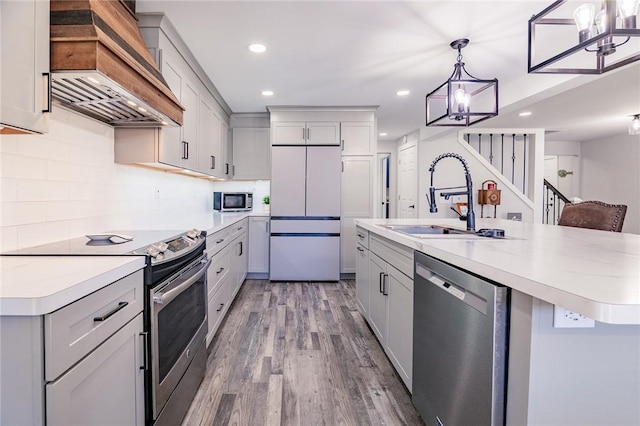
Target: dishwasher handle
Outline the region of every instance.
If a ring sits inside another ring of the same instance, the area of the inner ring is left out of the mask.
[[[487,316],[489,302],[484,298],[479,296],[468,290],[467,290],[456,284],[448,281],[443,277],[442,277],[418,263],[416,263],[416,274],[428,282],[445,291],[454,297],[465,303],[474,309]]]

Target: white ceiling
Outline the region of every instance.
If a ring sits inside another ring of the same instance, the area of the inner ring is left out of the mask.
[[[482,123],[483,127],[543,127],[551,131],[548,140],[582,140],[626,132],[630,114],[640,113],[640,66],[636,64],[602,76],[527,75],[527,23],[529,18],[550,4],[551,0],[458,1],[452,0],[407,2],[403,1],[243,1],[137,0],[137,12],[165,12],[223,97],[234,112],[266,112],[266,105],[378,106],[378,131],[388,133],[379,140],[394,140],[425,125],[425,95],[446,80],[452,72],[457,53],[448,46],[452,40],[468,37],[472,42],[462,51],[468,72],[479,78],[499,78],[501,115]],[[257,55],[248,51],[247,46],[256,41],[269,47],[266,53]],[[534,114],[524,120],[516,114],[525,108]],[[276,94],[268,99],[260,94],[265,89],[273,90]],[[398,97],[395,92],[402,89],[411,91],[407,97]],[[442,129],[430,129],[426,131],[436,133]]]

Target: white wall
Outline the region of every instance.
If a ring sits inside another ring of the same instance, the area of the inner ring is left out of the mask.
[[[600,140],[585,141],[581,143],[582,171],[582,179],[581,198],[585,200],[597,200],[613,204],[624,204],[628,207],[622,232],[640,234],[640,137],[623,134],[618,136]]]
[[[110,230],[145,229],[184,229],[186,214],[212,211],[212,193],[215,187],[211,181],[130,166],[114,164],[113,128],[63,109],[55,108],[51,118],[50,132],[44,135],[0,135],[0,249],[4,251]]]
[[[420,140],[419,145],[419,155],[418,168],[419,172],[418,189],[418,217],[456,217],[455,213],[450,210],[450,203],[437,195],[438,213],[430,213],[426,197],[430,183],[430,174],[428,170],[432,162],[438,155],[449,152],[461,155],[468,164],[473,182],[474,211],[477,219],[481,217],[481,208],[477,203],[477,192],[483,181],[490,179],[500,182],[498,176],[482,164],[464,145],[459,143],[456,134],[450,134],[436,140]],[[501,191],[501,205],[497,207],[496,219],[507,219],[507,213],[514,212],[522,213],[522,221],[531,223],[534,219],[534,213],[531,207],[524,202],[511,190],[500,183],[498,187]],[[437,164],[434,174],[434,187],[445,187],[465,185],[464,172],[462,165],[457,159],[447,158]],[[484,206],[484,218],[493,217],[494,206]]]

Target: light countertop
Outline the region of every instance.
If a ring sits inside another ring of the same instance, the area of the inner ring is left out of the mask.
[[[495,219],[476,219],[476,229],[487,228],[505,229],[506,239],[474,238],[438,236],[427,238],[414,238],[377,225],[394,224],[436,224],[465,229],[466,223],[455,219],[356,219],[356,224],[374,233],[544,301],[561,306],[601,322],[616,324],[640,324],[640,235],[609,232]]]
[[[17,315],[24,316],[43,315],[54,311],[145,267],[145,256],[0,256],[0,315],[5,316]]]
[[[123,245],[114,246],[114,256],[34,256],[29,254],[29,248],[22,249],[24,256],[0,256],[0,315],[40,315],[52,312],[126,276],[145,267],[145,256],[120,256]],[[170,227],[175,231],[144,231],[150,234],[148,242],[139,238],[132,244],[136,247],[141,244],[145,245],[178,233],[177,229],[187,229],[196,228],[212,234],[251,216],[265,217],[269,215],[261,212],[250,212],[224,213],[208,212],[201,214],[182,218],[183,223],[172,223]],[[64,246],[64,241],[59,242]]]

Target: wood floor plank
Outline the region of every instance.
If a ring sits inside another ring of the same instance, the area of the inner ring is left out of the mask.
[[[184,426],[205,425],[284,425],[288,426],[327,425],[424,425],[411,402],[410,396],[357,307],[355,300],[355,284],[353,280],[334,282],[270,282],[266,280],[247,280],[242,288],[210,345],[205,377],[183,422]]]

